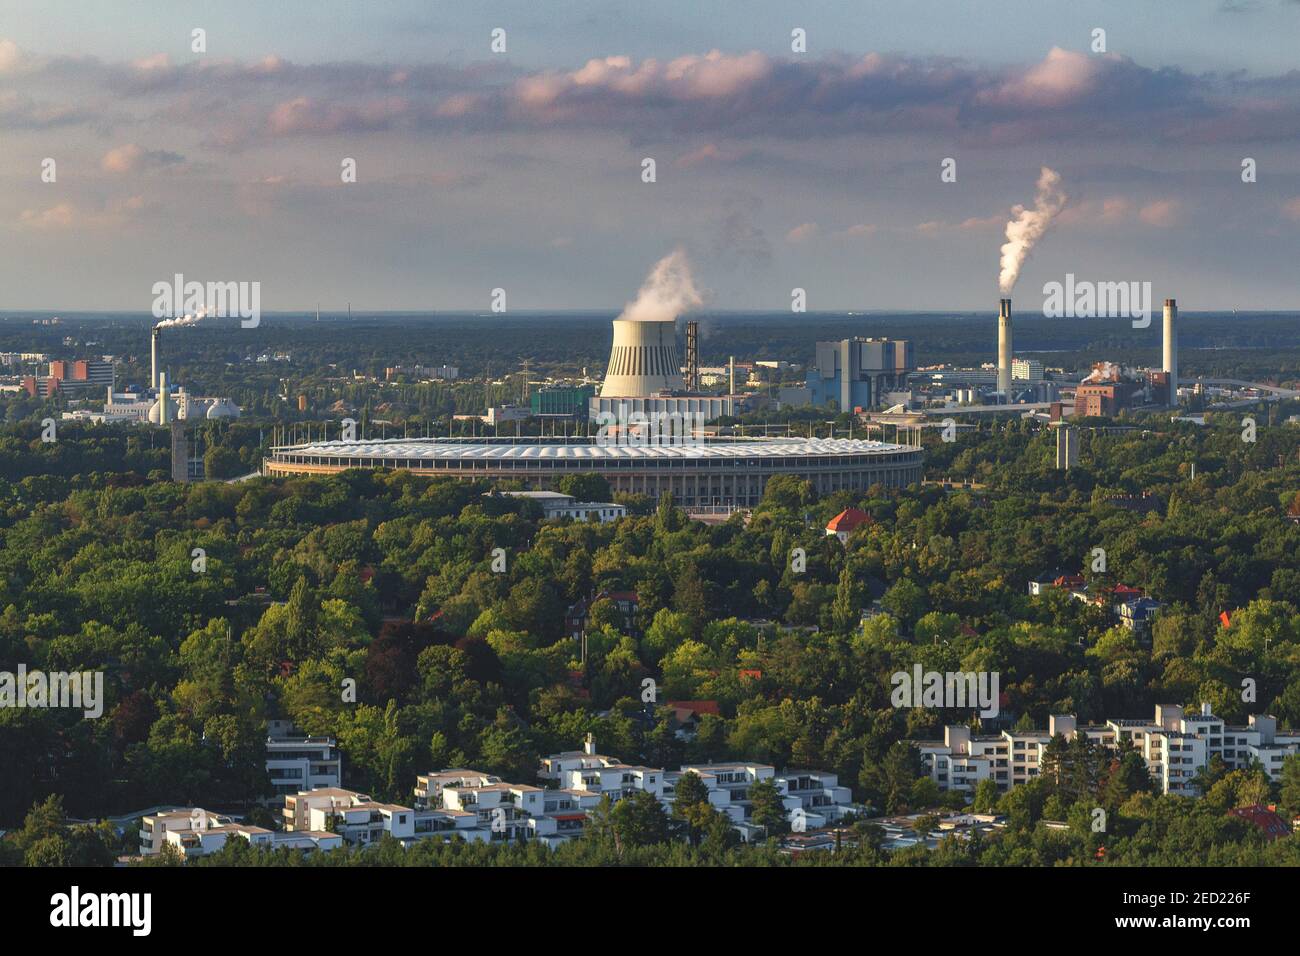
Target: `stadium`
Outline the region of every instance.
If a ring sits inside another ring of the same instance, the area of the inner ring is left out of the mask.
[[[758,505],[769,477],[785,473],[810,480],[819,495],[843,490],[863,491],[876,484],[897,488],[921,481],[922,453],[920,447],[869,440],[782,438],[714,439],[676,444],[610,444],[578,439],[440,439],[343,442],[333,441],[276,447],[263,462],[263,474],[274,476],[329,474],[355,468],[402,469],[427,476],[510,481],[532,490],[552,490],[565,474],[597,474],[607,479],[613,492],[636,493],[657,497],[668,491],[686,508],[744,508]]]

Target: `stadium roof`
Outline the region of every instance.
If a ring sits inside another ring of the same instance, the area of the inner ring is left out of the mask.
[[[883,454],[914,450],[914,447],[871,440],[845,439],[802,439],[780,438],[660,445],[530,442],[526,440],[506,443],[449,441],[444,439],[346,442],[334,441],[276,447],[275,452],[346,458],[436,459],[441,458],[498,460],[503,459],[636,459],[686,458],[690,459]]]

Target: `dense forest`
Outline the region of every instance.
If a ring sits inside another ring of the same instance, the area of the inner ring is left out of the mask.
[[[175,484],[167,481],[161,431],[67,427],[56,444],[41,443],[35,426],[9,426],[0,440],[0,669],[103,670],[108,701],[101,721],[54,709],[0,709],[0,828],[14,828],[0,849],[7,862],[102,861],[122,851],[104,831],[68,824],[167,802],[244,809],[270,790],[263,765],[264,721],[277,716],[340,741],[347,787],[408,804],[416,773],[464,765],[530,783],[541,755],[575,748],[590,731],[604,752],[656,767],[737,757],[835,771],[859,800],[887,813],[957,805],[930,785],[906,740],[939,736],[943,722],[982,726],[976,713],[891,707],[889,674],[906,669],[998,671],[1006,702],[994,725],[1045,726],[1049,713],[1076,713],[1082,722],[1149,716],[1154,703],[1209,704],[1232,724],[1262,710],[1300,727],[1300,429],[1262,425],[1256,443],[1243,442],[1235,414],[1200,428],[1152,418],[1131,431],[1085,430],[1080,468],[1053,471],[1053,434],[1031,421],[988,423],[948,444],[926,438],[929,475],[976,480],[978,489],[912,488],[820,497],[797,478],[775,478],[754,515],[714,527],[690,521],[670,500],[628,499],[631,516],[611,525],[544,522],[533,503],[491,495],[489,486],[359,470],[325,478]],[[1300,768],[1292,760],[1280,788],[1257,771],[1208,770],[1203,800],[1155,796],[1136,757],[1084,755],[1067,763],[1096,770],[1077,780],[1061,774],[1003,794],[977,793],[975,805],[1007,814],[1008,830],[986,841],[882,854],[876,831],[859,821],[832,862],[911,864],[1100,862],[1084,817],[1094,805],[1113,811],[1104,862],[1295,863],[1294,838],[1269,846],[1225,808],[1269,800],[1300,812]],[[401,859],[415,863],[791,862],[768,847],[741,847],[684,804],[676,821],[624,800],[603,814],[579,845],[545,849],[422,846]],[[1028,597],[1028,578],[1051,567],[1082,571],[1094,583],[1139,586],[1165,604],[1147,641],[1116,625],[1103,610],[1057,593]],[[566,606],[606,588],[635,590],[641,607],[631,628],[607,601],[592,607],[585,663],[562,627]],[[661,700],[716,699],[722,714],[704,717],[695,740],[677,740],[663,709],[646,711],[639,694],[643,677],[656,680]],[[210,862],[394,863],[401,852],[386,846],[292,862],[233,847]],[[255,460],[256,428],[213,426],[211,448]],[[822,531],[829,517],[854,504],[873,518],[843,545]],[[1258,704],[1242,701],[1242,678],[1258,682]],[[1094,573],[1087,556],[1104,547],[1108,570]],[[339,694],[346,678],[357,681],[356,703]],[[796,546],[808,554],[802,573],[789,560]],[[494,548],[508,556],[504,572],[492,572]],[[1042,830],[1042,819],[1067,821],[1067,830]],[[684,825],[692,839],[666,840]]]

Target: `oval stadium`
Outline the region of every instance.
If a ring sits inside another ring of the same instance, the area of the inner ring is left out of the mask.
[[[920,447],[869,440],[781,438],[723,439],[674,444],[599,444],[579,439],[439,439],[342,442],[333,441],[276,447],[263,464],[263,473],[270,476],[328,474],[355,468],[402,469],[429,476],[513,481],[531,490],[552,490],[561,477],[575,473],[598,474],[607,479],[612,491],[657,496],[670,491],[682,507],[751,507],[759,504],[768,478],[785,473],[810,480],[820,495],[842,490],[863,491],[876,484],[898,488],[921,481],[922,453]]]

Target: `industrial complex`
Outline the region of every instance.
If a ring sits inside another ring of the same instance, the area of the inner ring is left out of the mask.
[[[590,398],[589,416],[612,430],[596,438],[446,439],[375,441],[331,441],[276,447],[264,461],[263,472],[269,475],[332,473],[350,468],[394,468],[431,476],[512,481],[532,490],[554,490],[562,476],[575,473],[598,474],[609,482],[612,491],[657,496],[669,491],[685,507],[747,508],[757,505],[771,476],[786,473],[810,480],[820,494],[844,490],[863,491],[875,484],[898,487],[920,482],[922,452],[918,446],[855,439],[737,438],[705,433],[703,423],[733,413],[738,396],[699,393],[695,328],[688,327],[687,375],[683,376],[675,341],[675,321],[617,319],[613,321],[613,345],[608,369],[600,395]],[[653,424],[669,419],[686,426],[657,430]]]

